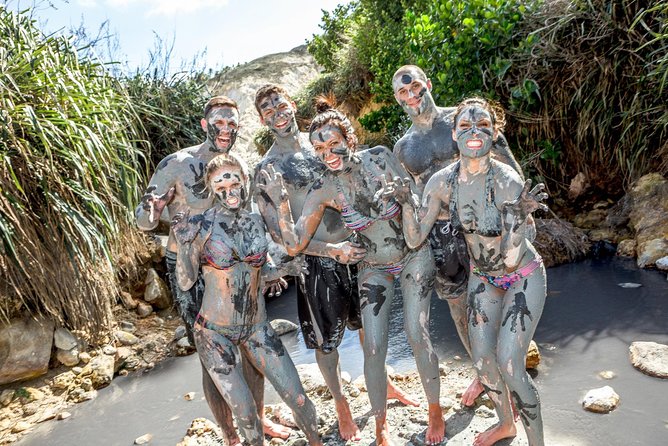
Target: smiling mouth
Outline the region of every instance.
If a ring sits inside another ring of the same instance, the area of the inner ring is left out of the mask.
[[[226,146],[230,144],[231,140],[231,138],[229,137],[219,137],[218,140],[221,144],[222,145]]]
[[[419,98],[411,102],[407,102],[408,105],[413,108],[417,108],[420,104],[422,102],[422,98]]]
[[[237,206],[239,203],[239,199],[236,197],[229,197],[226,201],[227,205],[231,207]]]
[[[290,121],[286,119],[286,120],[279,123],[275,123],[275,127],[279,129],[283,129],[283,128],[287,127]]]
[[[466,147],[472,150],[479,150],[483,145],[483,141],[478,139],[473,139],[475,140],[468,140],[466,143]]]
[[[335,157],[325,161],[326,165],[332,170],[337,170],[341,168],[342,166],[342,162],[341,158],[337,157]]]

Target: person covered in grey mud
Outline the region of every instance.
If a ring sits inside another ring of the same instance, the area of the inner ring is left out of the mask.
[[[430,246],[426,244],[414,250],[409,249],[404,240],[401,217],[401,206],[393,200],[375,201],[377,191],[382,189],[384,178],[407,175],[402,166],[387,148],[380,146],[356,152],[357,140],[349,120],[340,112],[331,108],[331,103],[321,97],[317,107],[319,112],[310,125],[309,136],[315,152],[327,169],[311,186],[299,211],[295,213],[287,186],[289,180],[271,164],[267,163],[261,172],[264,182],[257,187],[276,205],[281,236],[288,253],[293,256],[307,249],[319,227],[329,224],[324,219],[329,209],[337,210],[345,226],[352,234],[351,240],[366,250],[366,255],[358,264],[358,285],[363,329],[364,373],[376,427],[376,441],[379,446],[391,444],[386,416],[387,408],[387,374],[385,365],[388,343],[388,330],[391,306],[395,288],[395,279],[398,279],[403,297],[405,330],[416,359],[417,366],[429,405],[426,443],[440,443],[444,438],[445,426],[439,401],[440,386],[438,360],[430,341],[429,328],[430,297],[433,285],[434,266]],[[294,215],[299,218],[294,225]]]
[[[264,223],[260,215],[245,210],[244,206],[249,197],[250,179],[248,168],[239,158],[229,153],[219,155],[208,163],[204,176],[207,189],[216,198],[214,206],[202,213],[189,217],[189,213],[178,214],[171,224],[178,247],[176,277],[180,289],[187,290],[197,284],[200,268],[204,282],[204,291],[202,304],[194,322],[194,340],[203,366],[230,407],[247,443],[254,445],[264,445],[262,422],[249,383],[245,381],[241,359],[242,350],[248,361],[269,379],[279,395],[294,413],[296,423],[304,433],[310,445],[320,445],[315,407],[306,395],[293,362],[278,336],[267,322],[263,291],[262,280],[274,280],[294,271],[276,269],[268,260],[268,239]],[[289,266],[299,268],[299,264],[293,263]]]
[[[201,126],[206,135],[206,140],[201,144],[180,150],[165,157],[158,165],[135,212],[137,224],[140,229],[147,231],[156,229],[162,213],[166,208],[170,219],[188,209],[191,215],[200,214],[212,206],[213,199],[206,190],[203,178],[207,163],[217,155],[230,151],[234,145],[239,127],[239,113],[236,102],[224,96],[217,96],[210,99],[205,106]],[[204,288],[204,282],[200,278],[194,286],[187,291],[182,291],[176,283],[175,268],[178,247],[173,233],[170,229],[167,245],[166,262],[170,285],[178,313],[183,319],[190,344],[195,345],[192,328],[201,305]],[[208,373],[203,369],[202,377],[204,394],[215,418],[231,446],[241,443],[234,427],[231,411],[215,386]],[[244,363],[246,379],[251,385],[257,405],[263,418],[265,433],[283,438],[288,438],[290,429],[279,424],[275,424],[265,417],[262,409],[264,387],[262,375],[248,363]]]
[[[421,193],[427,182],[435,173],[456,161],[460,152],[452,139],[453,115],[456,107],[437,107],[431,94],[432,85],[422,69],[414,65],[406,65],[399,68],[393,76],[392,84],[395,98],[410,118],[412,123],[406,134],[397,141],[394,148],[394,153],[415,182]],[[466,301],[467,280],[469,272],[469,260],[464,235],[451,226],[446,202],[429,236],[436,264],[435,289],[439,298],[448,302],[451,315],[460,338],[467,352],[471,353],[468,332]],[[514,169],[522,176],[521,168],[513,156],[503,135],[499,133],[498,138],[492,143],[491,154],[495,159],[508,165]],[[465,406],[472,406],[479,395],[484,391],[479,380],[475,379],[463,394],[461,403]]]
[[[322,221],[304,250],[304,259],[309,273],[298,277],[297,295],[299,320],[306,346],[315,350],[316,361],[335,402],[340,436],[345,440],[359,440],[361,436],[360,429],[355,423],[342,388],[338,349],[346,329],[356,330],[361,328],[356,264],[366,256],[366,249],[359,244],[350,240],[351,231],[344,226],[339,213],[333,209],[324,209]],[[274,143],[256,168],[255,182],[262,181],[259,172],[271,164],[275,171],[281,173],[294,218],[299,218],[309,189],[327,170],[324,164],[318,159],[306,134],[300,132],[296,120],[296,105],[284,89],[274,84],[267,84],[259,89],[256,94],[255,103],[261,122],[270,129],[274,137]],[[266,193],[258,193],[256,201],[274,241],[280,245],[284,245],[279,226],[277,213]],[[412,399],[388,379],[388,398],[398,398],[402,403],[416,406],[417,402]],[[273,183],[261,186],[276,187]]]
[[[426,239],[444,206],[449,209],[451,225],[464,235],[470,256],[470,271],[467,290],[468,326],[473,364],[488,396],[494,402],[500,422],[492,428],[475,436],[474,446],[486,446],[516,435],[512,404],[516,409],[524,426],[530,446],[544,445],[539,395],[525,368],[526,352],[542,313],[546,295],[546,275],[542,260],[528,238],[531,232],[529,216],[536,210],[546,211],[544,185],[540,184],[531,189],[531,180],[523,181],[516,171],[491,157],[490,150],[505,122],[503,110],[478,97],[462,101],[455,111],[452,137],[457,143],[460,154],[459,161],[435,173],[426,183],[420,209],[414,209],[408,178],[395,177],[386,187],[385,194],[392,195],[403,205],[404,233],[409,246],[417,247]]]

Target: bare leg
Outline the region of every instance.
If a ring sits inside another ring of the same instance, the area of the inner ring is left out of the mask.
[[[416,399],[409,395],[405,392],[393,382],[391,378],[388,375],[387,380],[387,400],[394,399],[399,401],[403,404],[408,406],[419,407],[419,403]],[[359,334],[360,344],[364,344],[364,333],[363,329],[359,329]]]
[[[320,369],[324,379],[334,399],[339,425],[339,430],[341,438],[347,441],[352,439],[356,441],[361,439],[361,433],[359,428],[354,421],[350,409],[349,405],[342,390],[342,383],[340,373],[339,357],[338,350],[334,350],[326,354],[320,350],[315,350],[316,361]]]
[[[422,248],[407,262],[401,274],[401,285],[403,297],[404,315],[404,328],[412,348],[429,407],[428,427],[424,440],[429,444],[434,444],[442,442],[445,436],[445,424],[439,402],[440,388],[440,377],[437,356],[431,343],[429,330],[430,304],[435,270],[431,248],[427,245]]]

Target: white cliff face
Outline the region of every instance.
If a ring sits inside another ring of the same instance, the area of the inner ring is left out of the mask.
[[[248,162],[252,168],[262,157],[257,153],[253,138],[256,132],[262,126],[254,104],[255,93],[259,88],[268,83],[273,83],[281,86],[287,90],[290,95],[294,96],[320,73],[321,69],[309,53],[305,45],[293,49],[289,52],[267,55],[242,65],[232,68],[211,80],[210,88],[214,95],[226,95],[238,103],[240,114],[240,130],[233,150]]]

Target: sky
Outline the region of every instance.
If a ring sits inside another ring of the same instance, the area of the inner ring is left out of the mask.
[[[287,51],[302,44],[320,31],[319,26],[323,9],[331,12],[338,4],[347,3],[351,0],[5,0],[4,4],[13,9],[29,9],[45,33],[62,32],[84,25],[89,35],[96,35],[101,24],[108,20],[110,31],[117,36],[119,47],[116,53],[121,62],[126,60],[131,71],[139,67],[145,67],[150,59],[149,51],[156,49],[156,36],[167,44],[174,42],[171,60],[172,70],[177,70],[184,62],[187,66],[196,55],[206,52],[205,57],[198,59],[205,69],[218,70],[225,66],[231,66],[249,61],[267,54]]]

